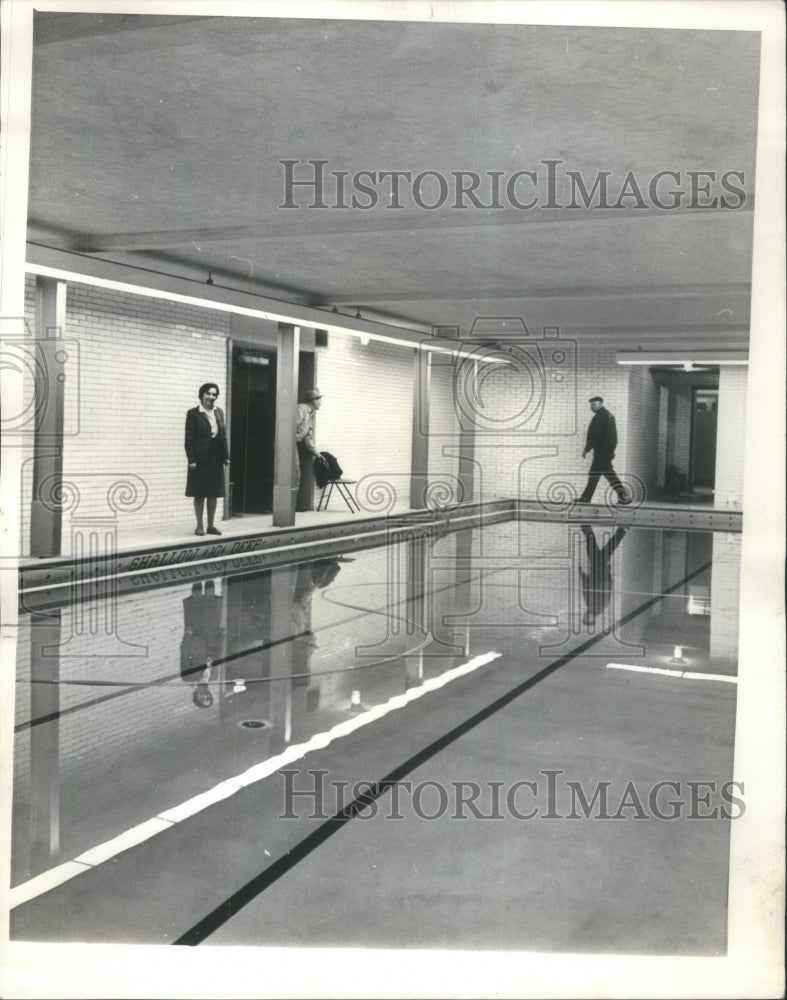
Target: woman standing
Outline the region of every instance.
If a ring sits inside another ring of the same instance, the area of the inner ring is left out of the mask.
[[[194,498],[194,507],[197,523],[195,534],[200,536],[206,533],[203,524],[203,508],[207,499],[207,534],[218,535],[222,533],[213,525],[218,497],[224,496],[224,465],[229,463],[229,455],[224,414],[215,404],[219,394],[219,389],[216,383],[204,383],[198,391],[200,404],[187,412],[185,430],[185,448],[188,460],[187,482],[185,495]]]

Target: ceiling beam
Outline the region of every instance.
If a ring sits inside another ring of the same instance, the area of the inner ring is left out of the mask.
[[[415,290],[362,294],[344,293],[340,295],[315,297],[310,301],[317,306],[352,306],[387,302],[458,301],[476,300],[481,301],[526,301],[546,299],[619,300],[634,299],[639,300],[645,297],[667,297],[671,299],[710,296],[751,296],[751,283],[715,283],[711,284],[640,286],[628,285],[624,287],[603,289],[588,287],[571,288],[533,289],[520,288],[514,292],[509,288],[451,289],[437,291]]]
[[[112,14],[37,12],[34,21],[34,47],[83,38],[149,28],[159,28],[169,25],[205,20],[206,16],[196,15],[187,16],[147,15],[122,13]]]
[[[26,269],[29,273],[40,274],[93,285],[113,288],[117,290],[173,302],[182,302],[206,308],[273,321],[358,335],[418,347],[430,332],[430,327],[417,325],[401,326],[377,322],[359,317],[347,317],[331,311],[185,278],[161,274],[154,271],[65,252],[28,243]]]
[[[65,250],[84,253],[110,252],[116,250],[142,250],[190,245],[222,242],[255,241],[330,236],[354,236],[403,232],[472,231],[483,229],[530,225],[595,224],[613,226],[667,219],[717,220],[730,218],[731,211],[717,210],[699,213],[684,209],[666,212],[653,209],[637,212],[626,209],[614,215],[601,215],[597,209],[540,209],[526,212],[513,210],[483,214],[475,209],[472,216],[456,208],[440,212],[388,211],[385,215],[359,216],[359,212],[347,212],[342,217],[348,225],[337,225],[339,218],[335,211],[326,216],[320,210],[304,207],[289,209],[279,208],[279,214],[251,223],[178,229],[99,233],[55,233],[43,222],[31,220],[33,238]],[[752,218],[752,207],[748,204],[732,214]],[[308,220],[308,225],[300,225],[301,219]]]

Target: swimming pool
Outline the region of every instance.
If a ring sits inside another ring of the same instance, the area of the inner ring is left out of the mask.
[[[378,546],[245,573],[185,576],[181,582],[141,575],[134,591],[64,604],[21,617],[17,667],[13,845],[12,936],[30,940],[493,948],[716,954],[724,952],[729,825],[745,807],[732,779],[739,536],[732,534],[515,521],[428,537],[414,532]]]

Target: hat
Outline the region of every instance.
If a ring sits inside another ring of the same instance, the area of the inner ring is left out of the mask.
[[[323,397],[319,389],[315,387],[309,390],[305,394],[305,399],[307,402]]]
[[[598,402],[603,403],[603,398],[600,396],[592,396],[594,397],[590,397],[589,402],[593,402],[598,401]]]

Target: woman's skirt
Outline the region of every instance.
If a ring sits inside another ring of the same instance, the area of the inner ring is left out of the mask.
[[[220,498],[224,496],[224,467],[220,442],[218,437],[211,439],[209,458],[205,461],[198,462],[196,468],[189,468],[187,472],[187,480],[185,496],[192,497]]]

